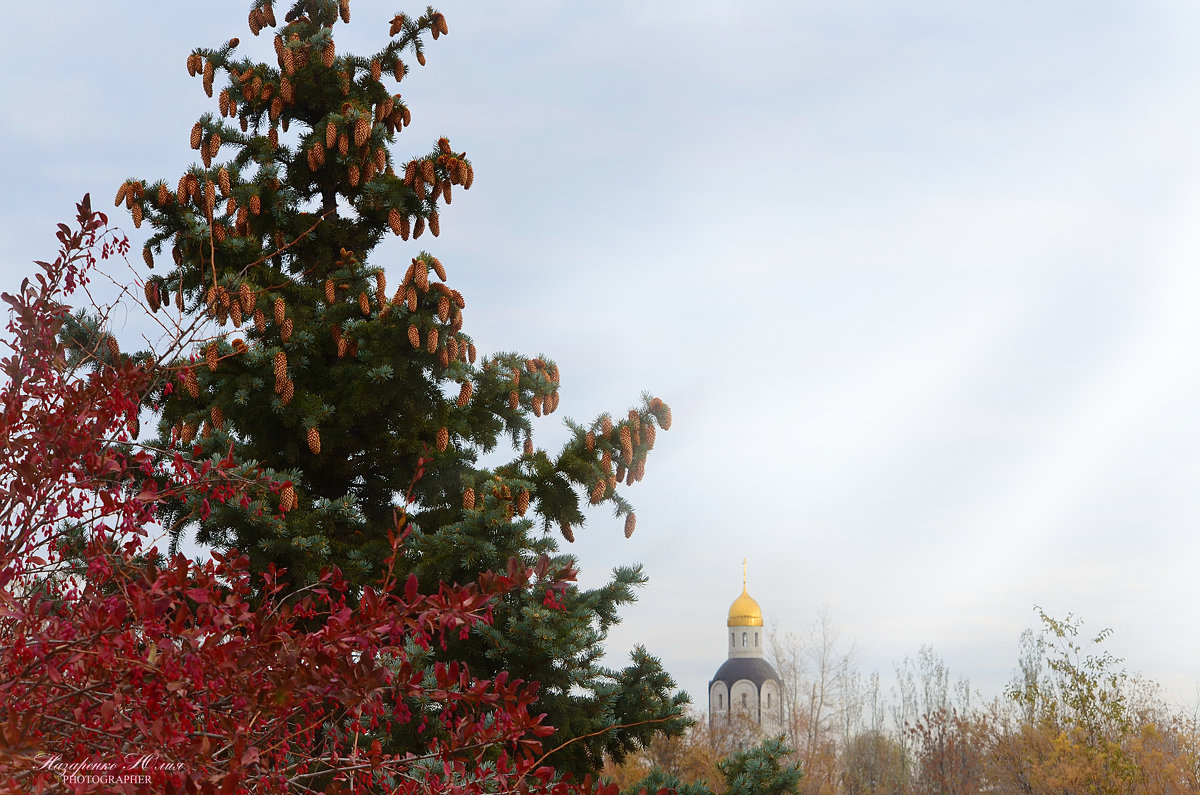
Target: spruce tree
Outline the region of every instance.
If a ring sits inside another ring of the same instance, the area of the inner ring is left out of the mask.
[[[297,587],[311,583],[323,566],[338,565],[351,583],[371,583],[391,550],[388,538],[402,515],[410,532],[399,567],[418,576],[423,587],[471,581],[484,571],[503,570],[512,557],[540,568],[542,585],[510,596],[496,607],[494,626],[450,643],[478,676],[503,672],[542,684],[541,707],[559,730],[546,745],[568,744],[548,762],[576,774],[597,770],[605,751],[618,758],[660,731],[679,732],[683,697],[655,658],[639,648],[624,671],[601,667],[602,641],[644,577],[639,566],[617,569],[608,585],[589,591],[555,585],[555,574],[574,570],[575,560],[558,549],[555,532],[570,540],[584,521],[581,502],[610,505],[631,535],[635,516],[618,489],[640,480],[658,428],[670,428],[670,407],[649,395],[625,414],[576,424],[562,449],[551,453],[534,445],[532,420],[559,407],[559,369],[549,357],[503,353],[479,358],[464,321],[465,298],[451,286],[447,267],[417,241],[440,234],[442,210],[474,182],[474,166],[442,136],[429,151],[399,162],[389,148],[410,120],[410,109],[385,84],[404,80],[413,61],[423,66],[427,43],[447,33],[446,19],[431,7],[420,17],[394,16],[387,45],[368,57],[342,53],[333,42],[334,24],[350,20],[348,0],[298,0],[279,27],[270,0],[256,0],[249,14],[250,33],[274,36],[275,64],[238,56],[239,40],[189,54],[186,67],[218,105],[193,125],[189,140],[201,159],[171,181],[126,180],[116,196],[151,233],[143,252],[148,267],[167,259],[167,272],[146,280],[149,307],[208,324],[212,332],[190,361],[177,362],[175,381],[155,399],[162,448],[198,458],[231,458],[281,483],[270,500],[180,502],[161,514],[177,540],[192,531],[202,544],[242,550],[258,572],[274,565]],[[388,233],[410,243],[406,263],[379,262],[370,255]],[[479,456],[511,443],[512,459],[488,469]]]

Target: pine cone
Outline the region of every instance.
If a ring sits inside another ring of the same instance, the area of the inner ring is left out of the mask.
[[[511,391],[509,395],[509,405],[510,409],[515,410],[519,407],[519,393],[516,391]]]
[[[534,395],[531,400],[532,411],[535,417],[541,417],[544,397],[540,395]]]
[[[192,129],[190,137],[190,145],[192,149],[197,150],[201,149],[203,129],[200,122],[196,122]]]
[[[473,386],[471,381],[464,381],[461,386],[459,395],[456,402],[458,407],[465,407],[471,399],[473,392]]]
[[[212,426],[218,430],[223,429],[225,418],[222,409],[218,406],[215,405],[211,407],[210,412]]]
[[[332,304],[336,301],[335,285],[333,279],[326,279],[324,286],[324,293],[327,304]]]
[[[459,359],[459,345],[455,336],[451,336],[446,343],[446,348],[450,359]]]
[[[361,177],[359,168],[356,164],[352,164],[348,167],[347,174],[347,178],[351,187],[357,187]]]
[[[154,262],[152,252],[149,245],[146,245],[143,249],[143,257],[144,261],[147,265],[147,267],[152,269],[154,266]]]
[[[291,510],[296,507],[298,500],[293,486],[289,484],[281,488],[280,497],[280,507],[281,511],[285,511]]]
[[[238,288],[238,300],[244,313],[249,314],[254,309],[254,293],[247,282],[241,282]]]
[[[143,218],[143,214],[142,205],[139,203],[135,203],[131,209],[131,214],[134,222],[135,228],[140,228]]]
[[[585,449],[588,451],[593,451],[595,447],[595,435],[593,431],[588,431],[585,435]]]
[[[338,139],[338,150],[341,155],[345,157],[348,153],[349,147],[349,140],[345,132],[340,132]]]
[[[448,429],[444,427],[440,427],[436,434],[435,445],[438,452],[444,452],[448,445],[449,438]]]
[[[393,207],[389,210],[388,217],[388,222],[391,229],[395,235],[400,236],[401,232],[401,216],[399,210]]]
[[[309,448],[313,455],[318,455],[321,450],[321,444],[320,435],[318,429],[314,427],[307,429],[306,438]]]
[[[631,461],[633,456],[631,431],[628,425],[624,425],[620,428],[619,435],[620,443],[622,450],[622,455],[626,461]]]
[[[624,534],[626,538],[630,538],[634,532],[636,524],[636,515],[632,513],[627,514],[624,525]]]
[[[274,374],[277,385],[281,385],[287,378],[287,358],[285,352],[280,351],[275,353],[273,362],[274,368]]]
[[[293,331],[293,322],[291,318],[285,318],[282,324],[280,324],[280,329],[281,341],[285,342],[289,341]]]
[[[343,22],[347,24],[350,22],[350,17],[349,0],[339,0],[339,15]]]
[[[418,302],[417,293],[414,287],[409,286],[406,291],[406,301],[407,307],[410,312],[416,312]]]
[[[612,463],[611,451],[605,450],[602,455],[601,460],[601,467],[606,473],[611,471]]]
[[[476,357],[476,349],[473,343],[468,344],[468,358],[470,363],[474,364]]]
[[[444,15],[439,12],[433,18],[437,29],[439,30],[442,35],[448,35],[448,27]]]
[[[159,309],[161,305],[159,290],[157,283],[151,280],[146,282],[144,290],[147,303],[150,307],[152,311],[156,313]]]
[[[672,423],[672,415],[670,407],[663,403],[662,414],[660,418],[660,425],[665,430],[669,430]]]
[[[572,529],[569,523],[565,522],[560,522],[560,531],[565,539],[570,543],[574,543],[575,537]]]
[[[643,458],[637,462],[634,472],[634,481],[639,482],[643,479],[645,468],[645,459]]]
[[[170,193],[165,183],[159,185],[157,195],[158,205],[161,207],[166,206],[170,201]]]
[[[370,315],[370,306],[368,296],[366,292],[360,292],[359,299],[359,305],[360,309],[364,315]]]
[[[435,353],[438,347],[438,329],[432,328],[428,331],[426,345],[426,349],[428,353]]]
[[[463,496],[463,507],[467,510],[473,510],[475,505],[475,493],[473,489],[469,487],[464,489]]]
[[[530,496],[529,490],[521,489],[516,496],[515,508],[518,515],[524,516],[529,508]]]
[[[284,383],[280,392],[281,402],[285,405],[289,404],[294,395],[294,383],[289,379]]]
[[[440,235],[440,227],[439,214],[435,211],[429,214],[428,224],[431,234],[436,237]]]
[[[450,301],[447,295],[443,295],[439,297],[437,313],[439,319],[443,322],[447,322],[450,315]]]
[[[218,353],[215,343],[210,343],[205,349],[205,361],[210,371],[216,371],[218,364]]]
[[[119,357],[120,353],[119,345],[115,337],[111,335],[106,335],[104,340],[110,354],[114,359]]]
[[[218,96],[218,105],[221,116],[225,116],[228,115],[229,107],[229,93],[227,89],[222,89]]]
[[[408,240],[410,236],[410,222],[408,216],[403,216],[401,220],[401,236],[403,240]]]
[[[196,372],[193,368],[188,368],[185,375],[185,389],[191,398],[196,399],[199,393],[198,380]]]
[[[603,481],[598,481],[593,488],[590,495],[590,500],[591,504],[598,504],[603,500],[605,491],[606,483]]]
[[[648,422],[645,427],[645,441],[648,449],[653,449],[656,438],[656,433],[655,426]]]
[[[369,138],[371,130],[371,124],[370,119],[365,116],[359,116],[355,123],[354,134],[354,142],[356,147],[362,147]]]
[[[322,63],[327,68],[331,68],[335,62],[336,54],[335,45],[331,38],[324,46],[322,50]]]
[[[526,437],[524,441],[523,452],[525,456],[532,456],[534,453],[534,446],[531,437]]]
[[[195,437],[197,429],[197,423],[189,421],[183,424],[181,436],[181,442],[186,445],[191,443]]]
[[[414,324],[410,324],[408,331],[408,338],[414,349],[419,349],[421,346],[420,333],[418,327]]]
[[[249,203],[249,210],[252,215],[259,215],[261,212],[261,199],[259,195],[255,194],[251,196]]]
[[[604,414],[601,419],[601,432],[604,437],[608,437],[611,433],[613,427],[611,419],[608,414]]]

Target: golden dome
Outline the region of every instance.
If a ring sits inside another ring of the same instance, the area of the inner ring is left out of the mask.
[[[742,593],[732,604],[729,610],[727,626],[764,626],[763,617],[761,607],[748,593],[744,584]]]

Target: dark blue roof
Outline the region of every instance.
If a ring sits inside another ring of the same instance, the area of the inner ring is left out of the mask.
[[[720,667],[709,686],[717,681],[721,681],[730,686],[737,681],[744,679],[750,680],[759,689],[768,678],[779,681],[779,677],[771,665],[763,659],[752,657],[729,659]]]

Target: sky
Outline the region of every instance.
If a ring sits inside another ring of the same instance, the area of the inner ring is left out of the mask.
[[[725,611],[741,591],[742,559],[749,559],[750,587],[775,634],[805,635],[823,612],[863,669],[884,674],[927,645],[986,699],[999,694],[1016,669],[1019,633],[1037,623],[1034,607],[1114,631],[1106,646],[1132,670],[1159,681],[1172,704],[1192,705],[1200,686],[1200,321],[1200,5],[1167,0],[964,3],[959,0],[483,2],[442,2],[450,30],[399,88],[415,117],[392,149],[401,160],[426,151],[442,133],[471,158],[477,181],[445,210],[433,250],[467,299],[466,328],[484,352],[516,350],[556,360],[564,379],[559,412],[536,425],[535,442],[551,449],[565,437],[561,415],[587,422],[601,411],[624,412],[647,390],[672,405],[675,425],[659,437],[643,482],[626,491],[638,514],[637,533],[625,541],[621,521],[599,511],[576,536],[582,584],[599,585],[614,566],[642,562],[650,580],[607,643],[613,665],[642,642],[702,707],[709,679],[725,657]],[[184,69],[189,51],[240,36],[243,51],[267,58],[271,40],[248,34],[245,0],[178,3],[55,1],[7,9],[9,36],[0,52],[0,289],[14,291],[34,260],[54,257],[54,227],[87,191],[105,208],[126,177],[175,180],[193,160],[187,139],[195,118],[216,106]],[[336,29],[339,51],[376,51],[398,6],[354,0],[351,25]],[[413,247],[391,240],[373,258],[398,282]],[[114,318],[124,348],[136,347],[144,328],[134,312]],[[139,250],[146,231],[109,209]]]

